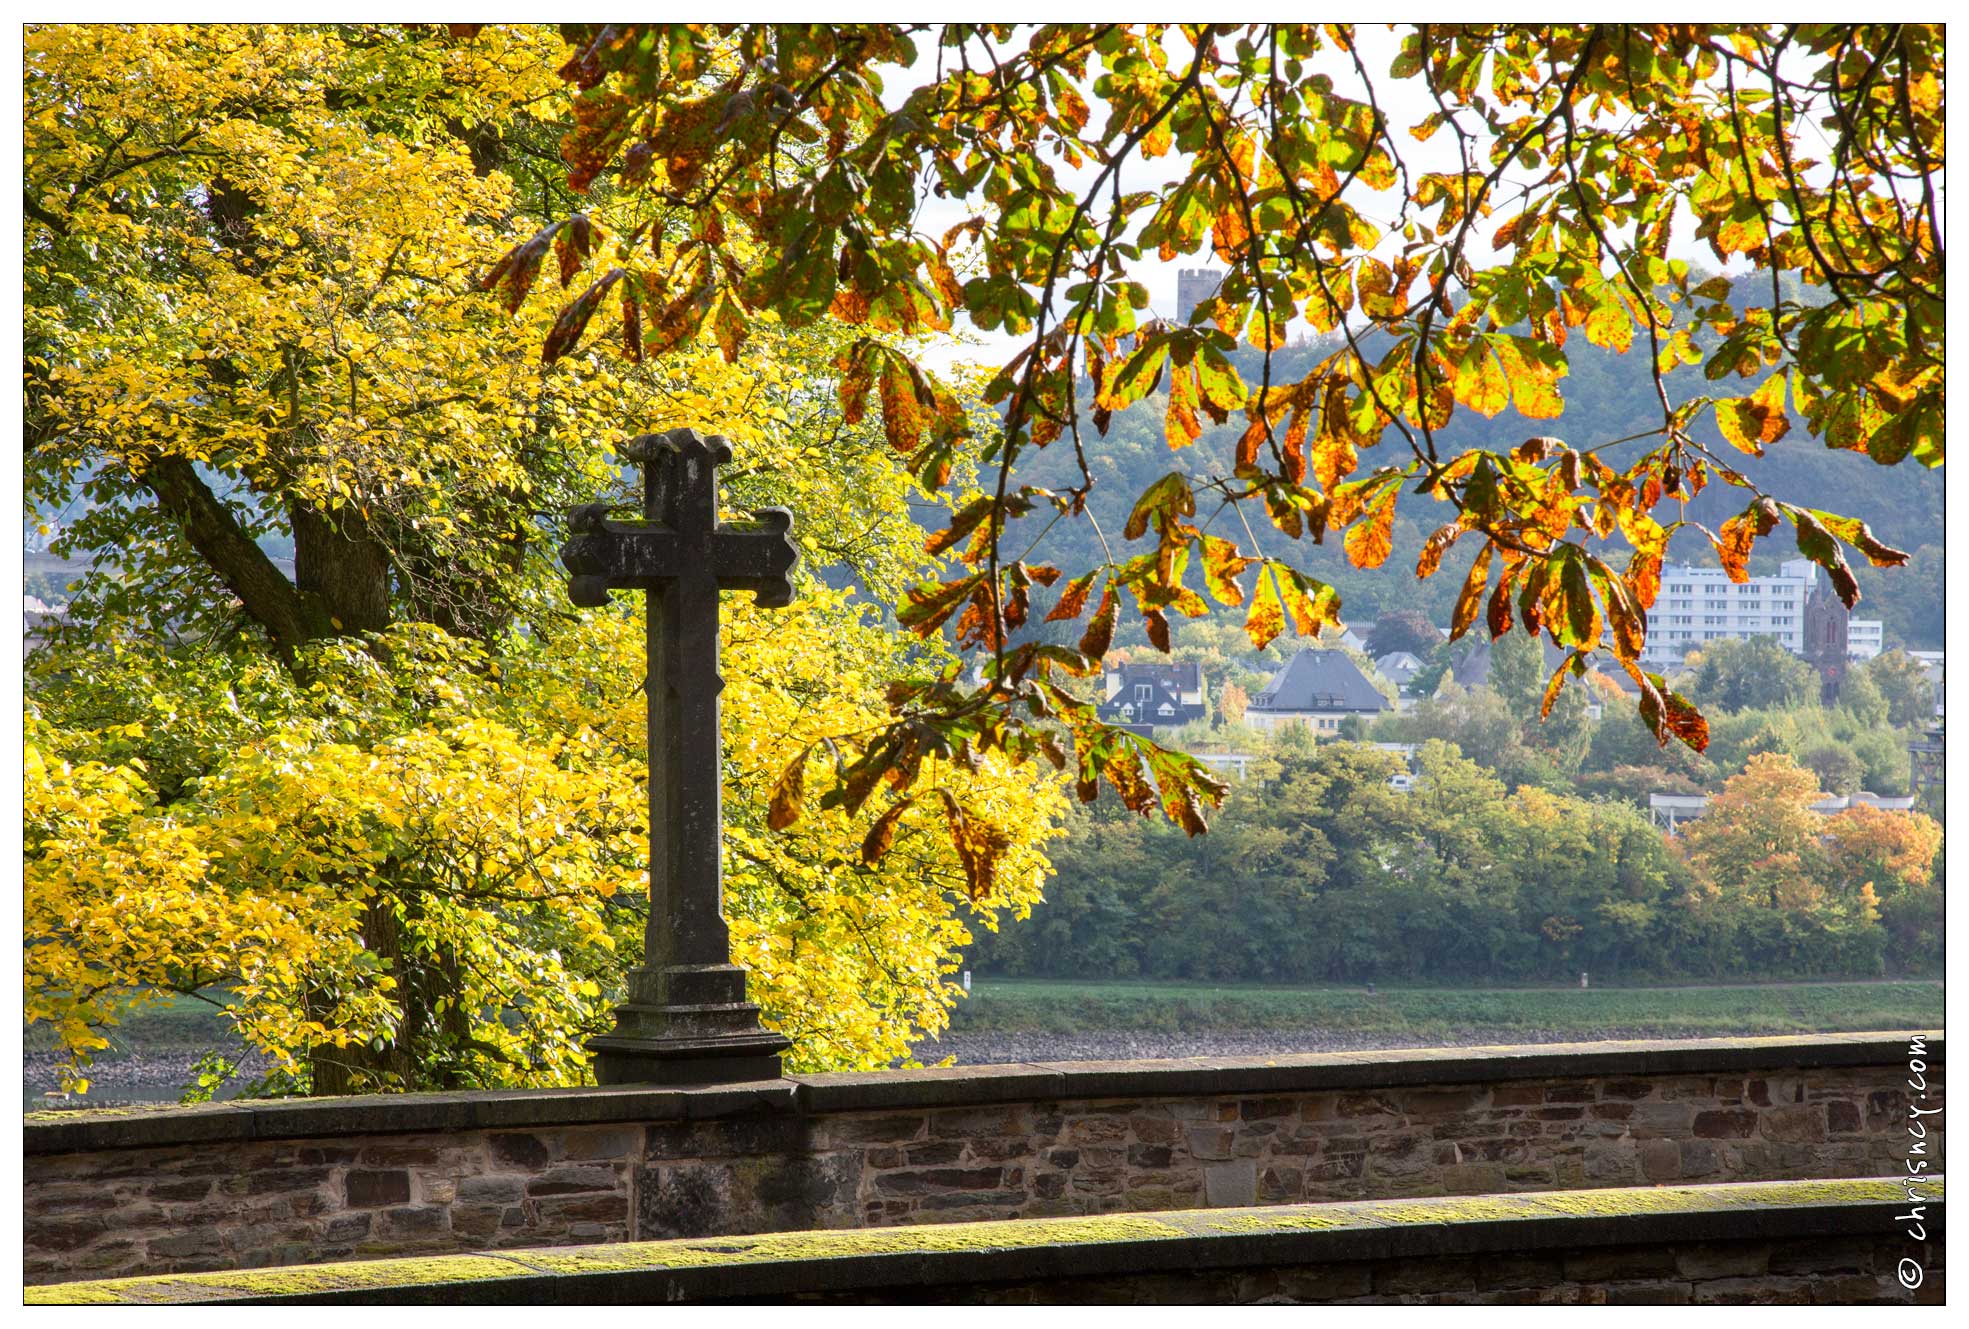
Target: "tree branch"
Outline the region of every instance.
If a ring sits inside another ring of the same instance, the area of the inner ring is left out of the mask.
[[[141,478],[164,510],[174,518],[191,545],[264,628],[285,656],[309,640],[331,635],[325,615],[310,603],[240,526],[232,511],[214,495],[187,459],[174,456],[154,456],[145,467]]]

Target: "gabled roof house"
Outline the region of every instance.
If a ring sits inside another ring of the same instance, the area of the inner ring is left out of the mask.
[[[1369,718],[1391,708],[1389,703],[1346,652],[1340,650],[1303,648],[1276,673],[1246,709],[1244,724],[1266,733],[1285,725],[1303,724],[1319,733],[1336,734],[1343,719],[1351,714]]]
[[[1102,720],[1148,737],[1154,728],[1179,726],[1207,716],[1207,699],[1200,664],[1193,662],[1130,662],[1109,667],[1105,674],[1106,696],[1096,710]]]

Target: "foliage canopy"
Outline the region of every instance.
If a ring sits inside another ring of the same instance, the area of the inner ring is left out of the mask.
[[[1935,467],[1943,462],[1942,30],[1938,25],[1471,25],[1406,28],[1384,73],[1348,25],[625,25],[568,28],[576,125],[561,146],[577,194],[612,183],[649,209],[608,254],[576,213],[520,243],[484,279],[520,308],[552,242],[594,272],[542,350],[550,361],[575,343],[616,289],[630,355],[709,329],[733,355],[760,313],[796,326],[827,319],[858,331],[836,363],[847,418],[879,405],[888,440],[933,488],[972,439],[973,423],[898,339],[967,324],[1024,338],[987,387],[1003,424],[976,445],[996,476],[930,543],[963,552],[957,576],[913,589],[898,618],[989,654],[982,687],[947,676],[897,690],[895,722],[843,770],[844,802],[857,807],[880,769],[913,774],[932,757],[994,749],[1059,758],[1050,727],[1070,729],[1082,798],[1106,781],[1138,812],[1155,806],[1194,833],[1221,789],[1195,764],[1101,725],[1063,681],[1099,668],[1125,595],[1164,650],[1170,615],[1240,607],[1254,643],[1339,622],[1334,588],[1258,548],[1254,520],[1296,539],[1338,538],[1356,567],[1382,565],[1403,497],[1447,505],[1416,566],[1426,578],[1465,536],[1481,544],[1456,604],[1452,631],[1546,633],[1569,653],[1543,690],[1546,704],[1602,650],[1634,679],[1649,728],[1701,749],[1708,727],[1695,706],[1638,663],[1668,538],[1692,522],[1684,505],[1716,481],[1743,489],[1743,510],[1704,533],[1737,581],[1756,543],[1784,528],[1851,606],[1858,593],[1842,544],[1884,567],[1908,557],[1808,495],[1769,494],[1732,462],[1783,437],[1789,400],[1828,447]],[[1155,393],[1176,467],[1141,491],[1100,567],[1061,568],[1003,546],[1008,525],[1032,512],[1087,520],[1094,442],[1116,411]],[[1447,447],[1441,432],[1462,411],[1562,428],[1569,339],[1648,357],[1659,415],[1622,438],[1533,437],[1509,450]],[[1130,263],[1209,252],[1226,268],[1216,294],[1172,320],[1152,318]],[[1679,234],[1769,274],[1768,294],[1744,299],[1724,277],[1696,281],[1670,243]],[[1187,474],[1180,450],[1235,412],[1248,421],[1230,473]],[[1339,341],[1295,381],[1275,381],[1272,354],[1299,318]],[[1074,450],[1079,482],[1057,490],[1019,483],[1020,458],[1057,443]],[[1087,621],[1076,647],[1019,638],[1056,582],[1046,620]],[[918,229],[932,194],[960,214],[942,234]],[[1265,350],[1255,381],[1230,360],[1241,340]],[[1398,125],[1394,92],[1425,111]],[[1448,134],[1443,160],[1417,145]]]
[[[795,1066],[886,1066],[944,1023],[960,944],[1036,899],[1059,795],[1050,773],[993,759],[936,772],[937,803],[887,820],[888,858],[862,859],[876,813],[767,831],[774,778],[816,736],[880,726],[887,681],[949,652],[885,632],[872,605],[936,570],[909,511],[924,495],[873,428],[846,425],[822,381],[843,340],[828,328],[756,328],[733,361],[708,340],[637,362],[570,354],[545,371],[525,339],[552,336],[550,312],[521,329],[471,279],[539,221],[540,162],[557,178],[560,39],[544,28],[497,29],[462,44],[400,27],[35,27],[27,33],[26,404],[29,503],[70,509],[57,548],[96,555],[55,641],[30,660],[27,766],[27,1009],[84,1059],[132,999],[219,987],[247,1044],[272,1056],[280,1086],[317,1092],[575,1082],[639,945],[646,908],[642,633],[636,605],[574,613],[553,558],[560,512],[620,488],[612,452],[635,434],[686,424],[729,436],[736,454],[732,502],[797,506],[807,569],[796,606],[772,619],[727,606],[728,901],[737,953],[770,1020],[796,1037]],[[940,832],[957,815],[998,850],[984,890]]]

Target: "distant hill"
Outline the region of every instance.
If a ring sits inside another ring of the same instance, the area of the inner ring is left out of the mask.
[[[1885,468],[1863,454],[1827,449],[1793,416],[1791,432],[1759,459],[1727,449],[1736,468],[1779,497],[1860,517],[1884,540],[1917,556],[1909,568],[1876,571],[1853,554],[1864,597],[1858,614],[1885,619],[1888,636],[1912,647],[1942,645],[1943,475],[1911,463]],[[1508,449],[1534,434],[1553,434],[1576,446],[1593,446],[1649,428],[1660,418],[1643,348],[1623,356],[1574,337],[1567,345],[1572,371],[1561,383],[1567,409],[1556,421],[1532,422],[1508,412],[1491,421],[1461,409],[1437,439],[1452,448]],[[1405,496],[1398,507],[1393,556],[1382,568],[1366,573],[1349,567],[1336,541],[1295,547],[1255,510],[1246,514],[1258,544],[1268,555],[1284,557],[1340,589],[1348,622],[1366,623],[1385,610],[1416,607],[1438,623],[1446,622],[1475,546],[1460,546],[1428,582],[1418,582],[1412,572],[1423,539],[1452,509]],[[1083,395],[1083,428],[1089,464],[1099,484],[1089,504],[1118,557],[1121,530],[1134,497],[1171,469],[1195,475],[1228,473],[1244,417],[1206,429],[1196,444],[1177,453],[1167,448],[1161,427],[1167,397],[1159,393],[1116,415],[1105,438],[1095,437]],[[1102,560],[1102,545],[1085,520],[1058,523],[1032,557],[1074,570]],[[1062,489],[1079,481],[1070,441],[1062,440],[1022,461],[1017,481]],[[1743,507],[1744,492],[1717,482],[1690,505],[1689,516],[1714,528]],[[1274,352],[1272,381],[1291,382],[1303,376],[1331,348],[1312,344]],[[1685,530],[1671,543],[1670,559],[1713,566],[1713,550],[1698,532]],[[1232,511],[1213,515],[1207,500],[1200,500],[1197,524],[1250,545],[1243,525]],[[1776,532],[1753,559],[1753,570],[1766,573],[1797,550]],[[1401,438],[1391,429],[1377,449],[1362,456],[1363,468],[1397,455]],[[1241,350],[1234,358],[1248,383],[1259,381],[1259,355]],[[1041,523],[1030,517],[1007,543],[1018,548],[1038,533]],[[1682,371],[1683,393],[1699,391],[1702,380],[1694,369]],[[1608,454],[1615,462],[1647,445],[1637,441]],[[1717,385],[1725,392],[1748,392],[1749,380]]]

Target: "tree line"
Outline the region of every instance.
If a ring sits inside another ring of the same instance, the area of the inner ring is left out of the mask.
[[[1418,784],[1405,794],[1388,785],[1403,759],[1358,742],[1319,742],[1287,729],[1229,797],[1209,836],[1190,839],[1106,805],[1075,812],[1052,855],[1057,872],[1031,916],[981,936],[968,955],[977,970],[997,975],[1289,983],[1451,980],[1488,983],[1570,980],[1583,970],[1615,980],[1878,975],[1938,971],[1942,954],[1941,826],[1924,814],[1856,808],[1828,817],[1810,812],[1818,781],[1781,752],[1755,754],[1680,841],[1667,839],[1638,808],[1524,785],[1515,790],[1450,744],[1431,739],[1417,753]]]

